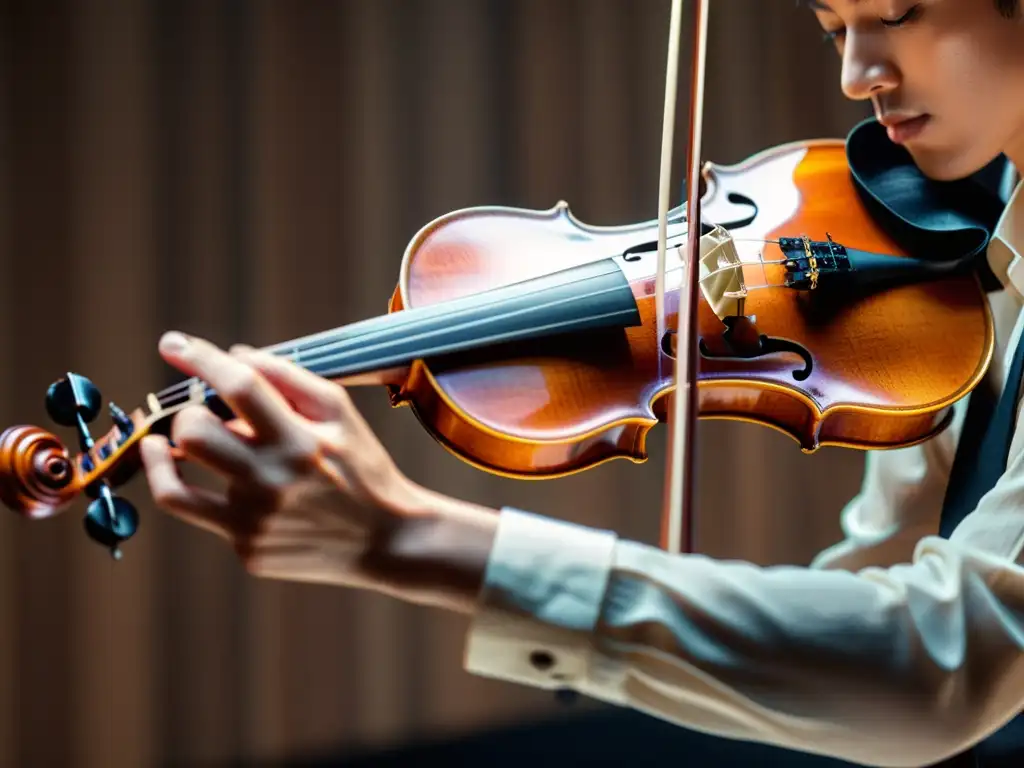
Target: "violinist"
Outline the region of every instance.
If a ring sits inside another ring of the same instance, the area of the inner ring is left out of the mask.
[[[405,477],[354,408],[344,389],[277,356],[240,346],[224,352],[203,339],[168,332],[158,346],[165,361],[215,388],[249,430],[241,435],[201,406],[184,409],[175,418],[170,436],[184,456],[230,481],[225,495],[184,485],[167,439],[151,434],[140,444],[147,477],[155,501],[171,514],[225,538],[253,575],[367,589],[470,616],[465,663],[469,672],[541,688],[568,688],[699,731],[877,766],[1024,766],[1024,539],[1024,430],[1016,430],[1024,344],[1018,341],[1024,322],[1024,197],[1015,189],[987,249],[987,264],[1001,285],[989,295],[998,345],[987,377],[995,392],[991,408],[972,407],[982,394],[959,401],[953,427],[914,447],[868,453],[862,490],[841,513],[846,538],[805,567],[763,567],[687,554],[679,555],[517,508],[490,509],[435,493]],[[842,58],[842,90],[848,98],[869,101],[892,142],[906,148],[924,175],[940,181],[970,176],[1001,155],[1024,169],[1024,21],[1017,0],[806,0]],[[981,437],[989,423],[1005,429],[1010,451],[994,455]],[[996,458],[974,465],[957,459],[966,454]],[[957,519],[951,530],[939,530],[951,514]]]

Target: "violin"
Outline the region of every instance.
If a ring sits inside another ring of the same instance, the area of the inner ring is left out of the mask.
[[[487,205],[454,211],[427,223],[408,243],[386,311],[379,316],[274,345],[269,350],[343,386],[383,386],[395,407],[407,406],[442,447],[481,470],[516,478],[543,479],[580,472],[613,459],[647,461],[647,436],[656,424],[675,425],[674,460],[688,447],[687,418],[740,420],[780,430],[808,454],[828,445],[865,450],[904,447],[929,439],[948,425],[954,403],[980,383],[994,354],[994,329],[983,287],[964,263],[932,259],[903,247],[870,209],[851,169],[846,140],[802,140],[766,149],[738,164],[692,163],[687,204],[668,210],[664,184],[659,220],[600,227],[579,221],[564,200],[546,211]],[[194,378],[146,396],[134,411],[109,404],[113,428],[94,438],[89,426],[101,411],[101,393],[86,377],[70,372],[49,387],[45,404],[52,421],[77,433],[75,454],[52,432],[33,426],[13,426],[0,434],[0,502],[30,520],[53,516],[82,494],[92,499],[84,516],[87,535],[120,557],[120,544],[135,533],[139,520],[135,507],[115,493],[139,468],[138,444],[147,433],[168,433],[173,416],[188,405],[205,404],[226,420],[234,416],[205,383]],[[677,510],[665,542],[679,540],[679,487],[668,504]],[[678,1],[673,8],[673,33],[678,35]],[[691,148],[698,132],[691,115]]]

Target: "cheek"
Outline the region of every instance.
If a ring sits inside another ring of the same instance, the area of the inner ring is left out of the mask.
[[[965,39],[958,39],[939,46],[936,59],[932,62],[931,89],[944,119],[965,124],[986,123],[985,115],[1000,106],[1000,92],[1005,90],[1005,72],[1000,62],[1006,62],[1004,57],[986,54],[982,46]]]
[[[1009,47],[1006,40],[990,35],[983,46],[975,35],[962,35],[948,38],[935,48],[922,71],[921,89],[908,88],[907,97],[921,99],[908,106],[925,110],[935,116],[930,136],[922,136],[921,143],[907,147],[925,173],[932,177],[944,179],[960,178],[979,170],[1004,150],[1013,135],[1021,129],[1024,101],[1019,95],[1023,92],[1024,54],[1021,47]]]
[[[910,58],[907,64],[916,64],[920,76],[926,78],[931,96],[940,96],[944,110],[951,119],[958,114],[965,119],[981,120],[982,115],[972,111],[980,108],[988,111],[996,108],[1003,99],[1010,98],[1019,102],[1024,68],[1024,25],[1002,18],[992,7],[993,0],[954,0],[943,6],[935,5],[935,14],[930,27],[924,28],[912,38],[907,38]],[[979,5],[989,5],[983,12],[979,12]]]

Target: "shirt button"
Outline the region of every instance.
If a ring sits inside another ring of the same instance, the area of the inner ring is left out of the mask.
[[[542,672],[551,669],[555,663],[554,657],[549,652],[543,651],[535,651],[530,654],[529,659],[534,668]]]

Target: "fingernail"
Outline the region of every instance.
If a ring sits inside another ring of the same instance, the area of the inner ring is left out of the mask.
[[[160,351],[173,354],[178,353],[184,350],[188,343],[186,336],[177,331],[173,331],[164,334],[161,338],[159,345]]]

